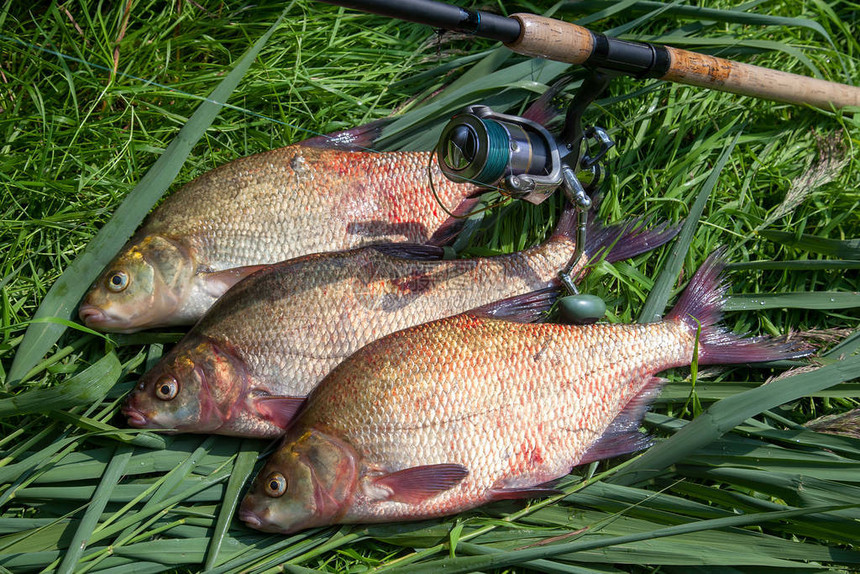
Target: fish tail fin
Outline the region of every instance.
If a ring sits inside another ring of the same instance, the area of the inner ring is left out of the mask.
[[[547,287],[484,305],[468,312],[472,315],[521,323],[532,323],[543,320],[560,296],[559,288],[555,287]]]
[[[660,247],[671,240],[680,232],[681,224],[674,225],[664,222],[649,227],[647,221],[642,218],[633,219],[606,226],[596,217],[596,206],[589,212],[586,227],[586,240],[583,251],[590,261],[602,255],[608,263],[625,260]],[[577,221],[576,208],[568,204],[559,220],[553,237],[565,237],[576,241]],[[599,202],[599,197],[592,202]]]
[[[298,145],[317,148],[333,149],[345,151],[376,151],[372,149],[381,134],[382,129],[394,119],[392,118],[383,118],[352,128],[333,132],[328,134],[315,136],[299,142]]]
[[[573,75],[567,75],[553,83],[547,91],[530,105],[523,114],[522,117],[535,122],[541,125],[545,126],[557,116],[561,113],[562,108],[552,102],[560,93],[573,79]]]
[[[762,362],[800,358],[811,354],[813,350],[792,342],[780,341],[767,336],[747,338],[729,331],[720,322],[728,285],[722,273],[725,266],[724,255],[726,249],[720,248],[707,258],[693,277],[674,308],[666,315],[665,320],[684,323],[692,329],[699,330],[698,349],[698,363],[703,365]]]

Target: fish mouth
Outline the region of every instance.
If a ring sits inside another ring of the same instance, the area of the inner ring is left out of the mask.
[[[246,523],[249,526],[253,528],[258,529],[263,525],[263,521],[257,514],[250,510],[246,509],[240,509],[238,515],[239,519]]]
[[[127,405],[121,409],[122,414],[126,416],[129,425],[138,428],[142,428],[146,426],[148,422],[147,417],[142,412],[135,408]]]
[[[103,310],[96,306],[89,304],[82,304],[79,309],[79,317],[84,324],[89,327],[97,327],[103,325],[109,321],[108,316]]]

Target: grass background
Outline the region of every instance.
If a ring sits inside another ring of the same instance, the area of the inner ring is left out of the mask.
[[[117,405],[136,379],[181,333],[171,332],[105,337],[70,329],[20,382],[8,377],[16,353],[37,351],[23,334],[47,293],[156,162],[199,106],[282,13],[285,3],[186,2],[9,2],[0,11],[0,369],[0,568],[15,572],[48,570],[157,572],[172,569],[259,572],[313,568],[331,571],[531,569],[548,572],[684,572],[857,571],[860,531],[860,440],[809,431],[804,425],[816,416],[851,412],[860,397],[857,322],[860,245],[860,121],[854,117],[655,82],[618,79],[588,115],[616,138],[601,215],[607,221],[644,214],[690,222],[690,241],[615,266],[598,265],[584,288],[607,299],[610,320],[631,322],[662,305],[711,251],[724,244],[735,268],[727,323],[733,330],[809,337],[822,347],[818,369],[757,387],[774,372],[766,369],[676,370],[645,423],[665,440],[644,455],[577,468],[562,485],[566,495],[543,501],[498,504],[444,520],[394,525],[332,527],[285,537],[246,530],[230,513],[268,444],[217,437],[159,435],[126,430]],[[515,113],[568,67],[522,58],[480,42],[302,0],[292,5],[228,99],[183,163],[171,188],[231,159],[399,112],[403,117],[386,131],[379,149],[429,149],[446,117],[467,103],[486,102]],[[658,41],[835,81],[860,84],[859,4],[791,1],[692,4],[587,1],[575,3],[523,4],[517,9],[556,15],[625,38]],[[551,227],[559,205],[551,201],[539,207],[512,203],[497,210],[460,245],[466,255],[515,250],[540,239]],[[683,262],[680,282],[668,263]],[[118,250],[123,240],[119,233],[106,245]],[[481,6],[500,13],[513,5]]]

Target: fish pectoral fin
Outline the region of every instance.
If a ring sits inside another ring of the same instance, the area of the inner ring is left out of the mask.
[[[201,284],[207,294],[217,298],[224,294],[227,290],[246,277],[262,269],[268,267],[268,265],[253,265],[251,266],[237,267],[219,271],[198,273],[198,275],[201,279]]]
[[[395,472],[379,477],[374,481],[375,485],[387,489],[390,493],[388,500],[406,503],[417,504],[426,500],[459,484],[469,473],[468,469],[464,466],[459,464],[438,464],[413,467]]]
[[[548,487],[537,486],[522,488],[493,488],[488,491],[493,501],[502,500],[530,498],[537,498],[550,496],[560,494],[562,491]]]
[[[255,399],[254,406],[259,414],[279,427],[286,429],[295,417],[296,414],[305,401],[305,397],[279,396],[266,396]]]

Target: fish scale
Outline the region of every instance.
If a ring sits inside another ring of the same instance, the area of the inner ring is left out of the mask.
[[[241,506],[239,517],[255,528],[286,533],[325,524],[423,519],[450,514],[496,500],[549,494],[545,484],[563,476],[575,465],[644,448],[646,442],[638,428],[644,409],[660,387],[656,372],[690,363],[697,343],[699,364],[768,361],[806,356],[808,351],[766,338],[746,339],[731,333],[718,323],[727,285],[719,276],[723,266],[719,251],[704,263],[673,310],[660,323],[580,326],[525,323],[494,318],[479,310],[401,330],[363,347],[334,369],[310,395],[303,410],[257,478]]]

